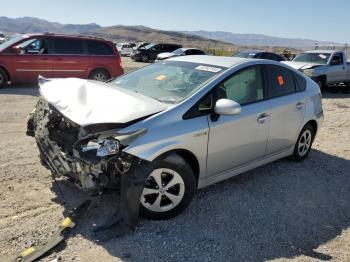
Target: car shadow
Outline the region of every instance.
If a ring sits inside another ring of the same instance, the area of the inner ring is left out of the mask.
[[[305,162],[297,163],[283,159],[222,182],[200,190],[188,209],[178,217],[167,221],[157,221],[141,220],[139,228],[131,234],[97,244],[108,250],[110,255],[123,259],[135,261],[155,260],[178,261],[193,260],[206,261],[210,260],[221,261],[265,261],[269,259],[288,258],[302,255],[326,261],[333,257],[319,250],[318,247],[337,237],[350,226],[350,184],[349,180],[350,160],[344,159],[313,149]],[[90,241],[95,239],[91,229],[91,224],[103,222],[118,205],[118,194],[107,194],[94,198],[91,208],[75,232]],[[89,195],[79,190],[68,181],[64,180],[52,185],[52,189],[57,193],[57,201],[62,201],[62,193],[66,202],[67,210],[83,201]]]
[[[322,98],[327,99],[337,99],[350,98],[350,87],[342,86],[331,86],[333,87],[329,87],[322,89]]]
[[[14,95],[18,95],[35,96],[39,96],[39,89],[38,85],[13,85],[15,86],[10,86],[0,89],[0,96],[1,94]]]

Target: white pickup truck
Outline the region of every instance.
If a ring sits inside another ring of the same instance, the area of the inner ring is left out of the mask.
[[[329,85],[333,85],[342,83],[348,86],[350,85],[350,62],[347,62],[347,56],[344,51],[336,50],[314,50],[310,51],[304,52],[297,56],[291,61],[282,62],[287,64],[301,71],[306,75],[313,79],[321,88]]]

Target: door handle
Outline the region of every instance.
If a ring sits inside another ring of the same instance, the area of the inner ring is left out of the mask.
[[[304,102],[299,101],[296,105],[297,110],[298,109],[302,109],[304,105]]]
[[[265,113],[264,113],[260,115],[257,120],[258,123],[261,124],[265,123],[265,122],[269,117],[269,115]]]

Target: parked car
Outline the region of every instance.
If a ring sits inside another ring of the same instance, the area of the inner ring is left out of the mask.
[[[136,46],[135,45],[131,43],[118,43],[117,46],[118,51],[121,56],[130,56],[134,51],[134,49],[132,49]]]
[[[326,86],[335,84],[344,83],[350,86],[350,62],[347,62],[347,56],[345,52],[338,50],[313,50],[304,52],[296,56],[292,61],[284,63],[289,65],[296,69],[300,70],[306,75],[313,79],[321,88]]]
[[[207,54],[203,51],[199,49],[195,48],[180,48],[173,51],[174,52],[169,52],[161,53],[157,55],[156,61],[163,60],[169,58],[178,56],[195,55],[203,55]]]
[[[166,52],[171,52],[177,49],[182,47],[181,45],[173,44],[168,44],[164,43],[160,44],[155,44],[153,43],[148,45],[143,48],[139,49],[132,54],[131,58],[136,61],[148,62],[156,59],[158,54]]]
[[[137,70],[107,83],[66,79],[54,80],[41,85],[41,96],[34,112],[29,119],[27,133],[36,138],[41,155],[41,162],[55,174],[71,177],[84,189],[89,190],[120,185],[117,180],[130,178],[129,182],[121,183],[121,192],[126,193],[124,208],[128,207],[137,213],[139,208],[143,216],[155,219],[168,219],[181,213],[190,203],[196,190],[284,157],[290,156],[297,161],[303,161],[310,151],[313,141],[323,122],[323,114],[320,89],[314,81],[288,66],[274,61],[211,56],[185,56],[168,59]],[[80,99],[80,93],[84,93],[84,100]]]
[[[73,36],[49,34],[29,34],[27,35],[19,35],[0,45],[0,86],[3,87],[10,81],[13,83],[36,83],[39,75],[49,78],[54,78],[73,77],[105,81],[123,74],[122,62],[117,50],[113,43],[99,38],[78,36]]]
[[[135,51],[144,47],[150,44],[147,42],[138,42],[140,43],[135,43],[137,44],[133,47],[134,51]]]
[[[241,51],[233,55],[233,57],[246,58],[266,59],[269,60],[278,61],[276,62],[286,61],[287,59],[281,55],[270,52],[259,50],[244,50],[246,51]]]
[[[6,37],[4,33],[0,32],[0,44],[4,43],[6,41]]]

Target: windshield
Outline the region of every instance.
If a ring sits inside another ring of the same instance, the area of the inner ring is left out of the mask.
[[[9,47],[15,43],[23,39],[24,37],[22,35],[18,35],[20,36],[17,36],[7,41],[6,41],[0,45],[0,51],[2,51]]]
[[[256,54],[257,53],[249,52],[239,52],[234,55],[233,56],[233,57],[246,58],[254,58]]]
[[[295,57],[293,61],[298,62],[305,62],[323,64],[327,64],[330,54],[328,53],[302,53]]]
[[[149,49],[153,47],[153,46],[156,44],[153,43],[149,44],[144,47],[145,49]]]
[[[114,80],[109,84],[113,87],[124,88],[129,90],[157,100],[164,103],[176,104],[188,97],[201,87],[204,83],[224,70],[225,68],[221,67],[188,62],[170,61],[165,61],[167,62],[158,63],[144,67]]]

